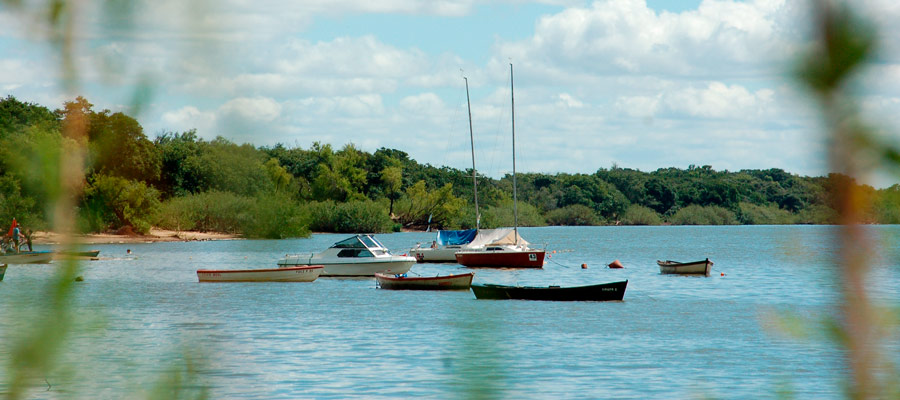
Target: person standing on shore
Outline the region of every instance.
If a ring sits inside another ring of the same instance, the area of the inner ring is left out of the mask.
[[[29,253],[33,251],[32,244],[32,239],[33,231],[29,228],[24,230],[24,238],[25,238]]]
[[[20,228],[16,225],[13,229],[12,237],[15,250],[16,253],[19,253],[20,249],[20,238],[24,236],[21,232]]]

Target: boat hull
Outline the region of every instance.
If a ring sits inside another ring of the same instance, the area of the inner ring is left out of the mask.
[[[283,267],[318,265],[324,266],[324,270],[321,275],[323,277],[373,277],[375,273],[382,272],[393,274],[402,274],[408,272],[412,266],[416,263],[415,259],[411,257],[398,257],[392,260],[386,259],[381,261],[359,262],[333,263],[323,262],[314,258],[286,258],[279,261],[278,266]]]
[[[420,263],[453,263],[457,262],[455,254],[461,250],[461,246],[457,246],[453,247],[433,248],[415,248],[410,250],[409,254],[415,258]]]
[[[488,299],[503,300],[508,299],[554,301],[619,301],[623,300],[628,280],[624,281],[577,287],[560,287],[556,286],[540,287],[509,286],[488,284],[481,285],[473,284],[471,288],[477,299]]]
[[[665,274],[701,275],[710,275],[711,267],[714,263],[708,260],[685,263],[681,263],[672,261],[657,261],[660,268],[660,273]]]
[[[301,267],[295,267],[268,269],[240,270],[197,270],[199,282],[311,282],[317,279],[324,269],[322,266],[305,266]]]
[[[100,250],[91,250],[89,251],[59,251],[54,253],[54,259],[95,259],[99,256]]]
[[[45,264],[50,263],[55,253],[48,251],[37,251],[35,252],[5,253],[7,254],[0,255],[0,264]]]
[[[377,284],[381,289],[398,290],[469,290],[475,273],[470,273],[433,277],[398,277],[392,274],[386,274],[376,273],[375,276]]]
[[[485,250],[483,251],[464,251],[456,253],[456,262],[467,267],[522,268],[542,268],[544,263],[545,252],[541,250],[515,251],[500,250],[498,251]]]
[[[6,269],[7,271],[7,266],[6,264],[2,264],[1,266],[0,264],[0,281],[2,281],[5,275]]]

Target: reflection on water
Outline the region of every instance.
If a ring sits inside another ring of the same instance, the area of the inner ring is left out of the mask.
[[[168,368],[190,353],[200,361],[195,385],[207,387],[212,398],[410,398],[692,398],[708,396],[734,398],[770,397],[787,385],[800,398],[842,398],[843,365],[840,352],[823,341],[804,342],[782,338],[764,327],[763,313],[783,309],[807,316],[828,313],[837,293],[832,274],[832,227],[734,227],[559,227],[522,229],[522,236],[537,246],[545,245],[551,257],[543,270],[476,270],[475,282],[532,285],[577,285],[630,280],[624,302],[576,303],[475,300],[471,292],[378,291],[372,279],[320,279],[311,283],[260,283],[198,284],[195,270],[268,268],[287,253],[317,252],[348,235],[316,235],[309,239],[100,245],[101,260],[85,262],[80,273],[86,279],[77,287],[76,313],[103,321],[98,329],[85,329],[75,337],[63,364],[72,374],[54,376],[54,390],[84,397],[116,397],[148,391]],[[26,315],[41,302],[42,285],[53,277],[54,265],[10,266],[0,288],[2,307]],[[871,227],[884,250],[875,260],[872,296],[878,302],[896,304],[900,273],[891,260],[898,260],[899,227]],[[708,257],[715,262],[711,277],[660,276],[656,259],[691,261]],[[396,253],[404,253],[417,242],[431,241],[432,233],[379,234],[378,238]],[[456,264],[417,264],[411,272],[425,276],[465,271]],[[24,325],[25,321],[0,317],[0,339]],[[615,270],[604,266],[617,258],[626,268]],[[0,354],[9,354],[8,342],[0,340]]]

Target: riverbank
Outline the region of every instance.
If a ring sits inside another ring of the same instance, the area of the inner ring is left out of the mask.
[[[134,243],[173,242],[196,241],[223,240],[236,240],[242,238],[238,235],[214,232],[178,231],[166,230],[153,228],[147,235],[135,234],[102,233],[88,234],[78,234],[69,238],[79,244],[101,244]],[[63,235],[52,232],[35,232],[33,236],[33,244],[57,244],[63,242]]]

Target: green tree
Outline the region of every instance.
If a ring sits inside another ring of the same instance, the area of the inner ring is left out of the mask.
[[[110,228],[115,229],[128,226],[141,233],[147,233],[151,226],[151,222],[160,204],[158,191],[142,182],[131,180],[121,177],[102,174],[97,174],[92,177],[92,181],[85,191],[85,205],[86,211],[102,217],[100,221],[109,225],[95,228]]]
[[[144,135],[142,127],[135,119],[120,112],[112,113],[107,109],[99,113],[91,113],[89,120],[89,136],[90,148],[89,163],[95,173],[118,176],[128,179],[144,181],[155,181],[159,179],[160,173],[160,157],[153,143]]]

